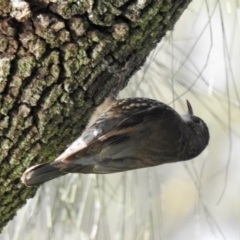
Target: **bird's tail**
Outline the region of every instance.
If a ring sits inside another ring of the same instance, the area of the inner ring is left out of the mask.
[[[51,163],[41,164],[28,168],[23,174],[21,178],[21,181],[27,186],[31,186],[43,183],[45,182],[64,175],[68,173],[61,171],[62,167],[62,164],[56,161]]]

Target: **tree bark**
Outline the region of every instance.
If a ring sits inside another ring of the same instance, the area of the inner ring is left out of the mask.
[[[168,29],[170,31],[191,0],[152,0],[138,1],[126,0],[112,1],[108,0],[62,1],[41,0],[29,1],[16,1],[2,0],[0,4],[0,142],[1,149],[0,154],[1,167],[0,172],[1,187],[0,192],[1,199],[0,212],[0,230],[12,219],[18,209],[25,203],[27,198],[34,196],[37,188],[27,188],[21,184],[20,178],[25,169],[31,165],[53,160],[73,140],[80,135],[93,109],[101,103],[110,93],[115,94],[126,85],[129,78],[143,63],[149,53],[163,37]]]

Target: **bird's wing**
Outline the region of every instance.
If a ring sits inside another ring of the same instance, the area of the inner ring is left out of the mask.
[[[90,142],[89,142],[85,148],[78,149],[63,159],[61,159],[62,162],[67,163],[66,167],[67,167],[64,171],[75,171],[78,167],[73,170],[73,165],[79,166],[83,166],[96,165],[94,171],[100,173],[106,173],[107,165],[111,166],[112,172],[127,170],[140,167],[138,160],[136,156],[137,154],[137,150],[136,146],[140,140],[152,134],[155,129],[150,127],[159,120],[166,110],[166,106],[162,105],[160,106],[150,107],[150,108],[137,112],[119,122],[114,128]],[[122,166],[122,168],[116,168],[116,166]],[[98,162],[104,162],[99,165]],[[74,164],[71,166],[67,166],[69,164]],[[122,161],[122,165],[118,164]]]
[[[162,107],[166,105],[157,101],[149,99],[148,100],[140,98],[132,98],[134,99],[129,98],[129,99],[118,100],[105,112],[96,120],[94,124],[86,129],[79,138],[74,141],[56,160],[56,161],[60,160],[63,161],[71,156],[75,153],[85,149],[99,139],[104,139],[105,134],[114,135],[112,134],[121,136],[120,132],[124,125],[132,123],[132,125],[136,125],[143,120],[145,114],[151,107],[156,106]],[[117,127],[120,129],[115,134]],[[138,113],[140,115],[134,115]],[[134,131],[134,129],[131,130]]]

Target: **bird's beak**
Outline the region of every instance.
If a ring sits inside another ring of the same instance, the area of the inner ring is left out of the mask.
[[[193,116],[193,110],[191,105],[189,101],[187,100],[186,99],[188,110],[188,114],[191,116]]]

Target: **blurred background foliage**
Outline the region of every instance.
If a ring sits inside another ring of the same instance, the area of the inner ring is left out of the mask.
[[[152,168],[109,175],[68,175],[47,183],[40,187],[37,194],[33,199],[29,199],[25,207],[18,211],[17,215],[5,228],[0,238],[6,240],[53,240],[58,239],[103,240],[172,240],[199,239],[203,240],[240,239],[240,111],[240,0],[195,0],[189,6],[176,25],[174,31],[170,32],[150,55],[145,65],[132,78],[126,89],[120,93],[121,97],[131,97],[136,96],[153,98],[169,104],[180,113],[184,114],[187,110],[185,99],[190,101],[196,115],[204,119],[210,128],[211,139],[208,148],[197,158],[191,161],[164,165]]]

